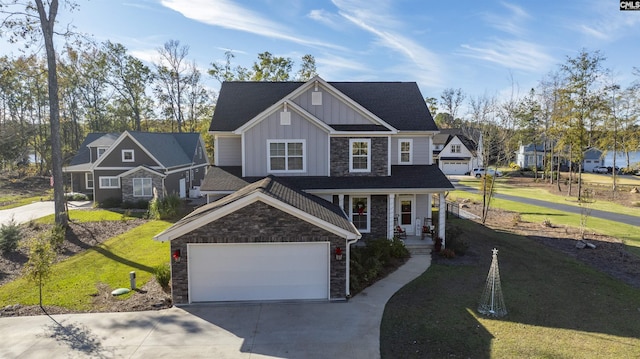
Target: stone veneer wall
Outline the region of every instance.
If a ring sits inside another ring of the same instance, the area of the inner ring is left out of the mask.
[[[130,201],[134,202],[140,200],[150,201],[153,197],[153,191],[151,196],[139,197],[133,197],[133,178],[152,178],[152,188],[156,188],[159,199],[163,197],[163,186],[162,179],[159,175],[153,174],[148,171],[141,169],[131,174],[121,178],[122,201]]]
[[[188,262],[187,243],[263,243],[286,242],[330,242],[330,299],[344,299],[346,295],[346,255],[338,262],[334,255],[336,247],[340,247],[345,255],[346,240],[334,234],[261,202],[256,202],[234,212],[171,241],[171,254],[176,250],[181,250],[181,261],[176,263],[172,259],[172,295],[174,304],[188,304]]]
[[[371,172],[349,172],[349,161],[351,149],[349,147],[349,137],[332,137],[330,140],[331,171],[330,176],[388,176],[388,142],[386,137],[371,137]],[[356,137],[360,139],[365,137]]]
[[[371,195],[370,213],[371,217],[370,222],[370,233],[362,233],[362,240],[367,240],[384,238],[388,239],[387,228],[387,209],[388,195]],[[348,216],[352,215],[349,206],[349,195],[344,195],[344,207],[343,209]],[[339,205],[339,199],[338,195],[334,195],[332,201],[334,204]]]

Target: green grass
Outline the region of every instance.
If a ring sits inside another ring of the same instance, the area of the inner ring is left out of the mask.
[[[87,209],[83,210],[69,210],[69,216],[71,220],[77,223],[109,221],[127,220],[137,218],[142,218],[145,214],[145,212],[126,212],[128,213],[102,209]],[[53,214],[35,220],[34,222],[44,224],[53,224],[55,219]]]
[[[43,287],[43,305],[54,305],[76,310],[91,310],[92,296],[97,293],[96,284],[103,283],[113,289],[121,287],[129,287],[129,271],[136,271],[137,286],[141,287],[153,277],[153,267],[167,262],[169,258],[169,244],[154,241],[151,237],[169,227],[171,223],[163,221],[150,221],[127,232],[111,239],[97,246],[54,265],[52,276],[48,279]],[[13,304],[32,305],[38,305],[38,286],[21,277],[0,287],[0,307]]]
[[[453,220],[468,233],[472,233],[470,251],[464,259],[469,262],[452,265],[455,261],[437,261],[422,275],[396,293],[386,305],[381,326],[381,358],[422,358],[426,357],[487,358],[640,358],[640,322],[637,317],[640,306],[640,289],[633,288],[565,255],[550,249],[528,238],[495,231],[471,221]],[[484,288],[491,261],[491,250],[495,246],[499,251],[498,257],[502,289],[508,313],[506,317],[498,319],[482,317],[475,311]]]
[[[580,214],[574,214],[562,211],[555,210],[544,207],[525,204],[518,202],[493,198],[491,201],[491,208],[497,208],[520,213],[523,221],[538,223],[542,223],[545,219],[549,219],[553,225],[561,225],[578,228],[580,227]],[[634,254],[640,256],[640,232],[636,226],[621,223],[592,217],[587,219],[587,227],[589,231],[611,236],[621,239],[625,243]],[[450,194],[450,198],[468,198],[476,202],[481,202],[482,200],[480,195],[462,191],[454,191]]]

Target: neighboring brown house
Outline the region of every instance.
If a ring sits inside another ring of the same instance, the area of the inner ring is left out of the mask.
[[[69,174],[71,192],[78,192],[92,195],[95,202],[100,203],[107,200],[129,201],[150,200],[156,192],[159,197],[174,193],[182,198],[199,195],[199,187],[205,175],[209,162],[200,133],[158,133],[125,131],[121,134],[109,133],[89,133],[76,155],[62,171]]]

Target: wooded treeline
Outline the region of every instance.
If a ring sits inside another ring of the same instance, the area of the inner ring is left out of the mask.
[[[213,143],[207,133],[215,105],[216,93],[206,85],[204,75],[220,80],[276,81],[297,80],[304,81],[316,75],[315,60],[312,55],[305,55],[301,60],[300,70],[294,75],[292,71],[295,63],[291,58],[278,57],[266,52],[260,54],[251,69],[231,66],[232,52],[226,52],[227,64],[213,63],[205,75],[189,57],[189,47],[171,39],[158,49],[158,61],[150,65],[131,55],[123,45],[110,42],[99,44],[66,45],[57,55],[58,91],[60,102],[60,133],[64,160],[68,161],[75,153],[88,132],[121,132],[125,130],[160,132],[200,132],[205,136],[208,151],[213,155]],[[35,155],[37,170],[42,174],[48,173],[51,162],[49,114],[49,101],[47,91],[47,65],[44,55],[31,54],[14,57],[0,57],[0,169],[17,166]]]
[[[531,169],[544,171],[545,177],[553,181],[554,176],[548,175],[562,163],[568,163],[573,172],[580,173],[585,151],[591,148],[599,149],[605,153],[621,152],[626,155],[618,159],[616,166],[631,169],[640,165],[630,161],[628,154],[640,150],[640,69],[633,67],[632,74],[636,80],[623,89],[605,65],[606,57],[599,51],[590,52],[584,49],[572,57],[568,56],[563,64],[540,80],[538,86],[519,96],[514,85],[511,96],[500,100],[495,96],[467,97],[462,89],[445,89],[439,99],[432,97],[425,99],[440,128],[462,128],[467,136],[477,141],[482,133],[484,146],[482,153],[486,164],[508,165],[515,163],[515,155],[520,145],[536,144],[545,155],[542,162],[535,165]],[[469,109],[467,113],[459,113],[466,99]]]

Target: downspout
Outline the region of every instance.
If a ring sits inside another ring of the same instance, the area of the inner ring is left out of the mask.
[[[346,257],[346,298],[347,300],[351,298],[350,289],[350,246],[355,243],[361,238],[361,234],[356,230],[358,234],[356,238],[352,240],[347,240]]]

